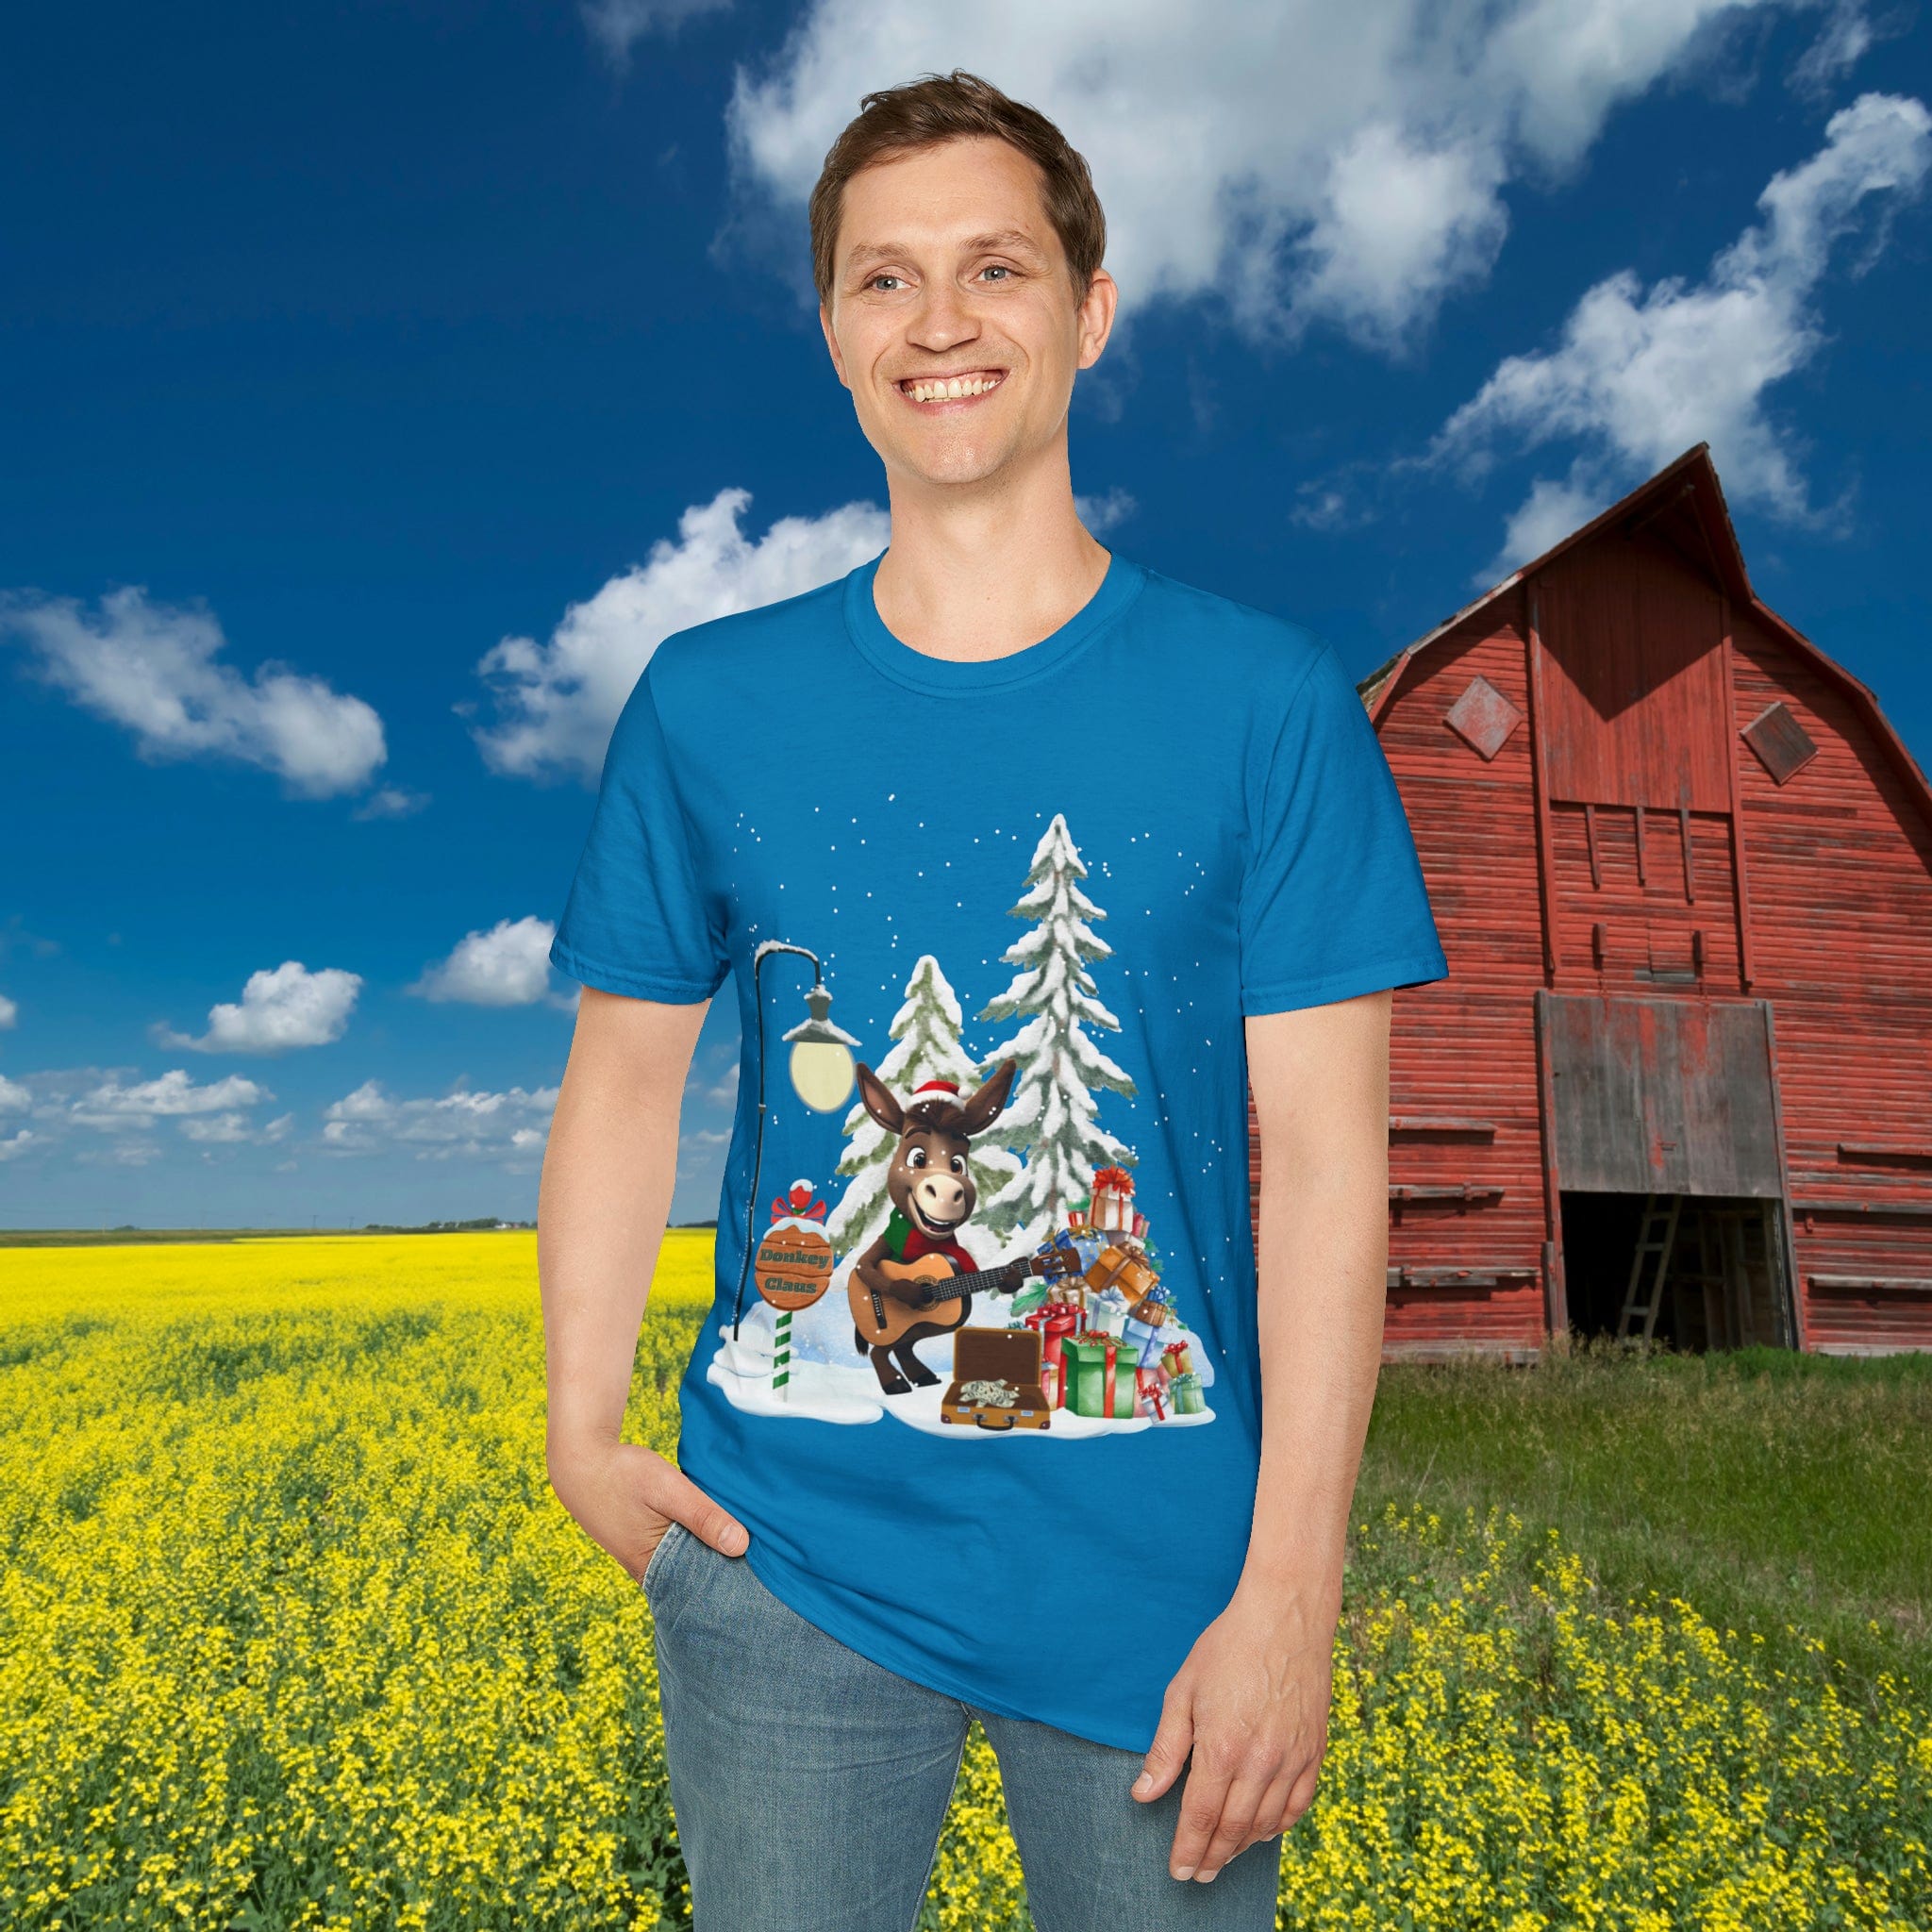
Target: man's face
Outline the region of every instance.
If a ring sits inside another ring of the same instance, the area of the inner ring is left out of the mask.
[[[1062,246],[1042,205],[1041,174],[1033,162],[1001,139],[979,137],[956,141],[865,167],[844,185],[830,299],[820,314],[839,378],[851,391],[861,428],[893,475],[946,486],[977,483],[1055,444],[1062,437],[1075,371],[1098,359],[1116,301],[1113,281],[1102,271],[1083,296],[1072,287]]]

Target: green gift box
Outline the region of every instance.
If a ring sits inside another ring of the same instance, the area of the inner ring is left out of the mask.
[[[1186,1371],[1170,1377],[1168,1392],[1171,1408],[1174,1414],[1200,1414],[1206,1409],[1201,1377],[1197,1371]]]
[[[1086,1333],[1066,1339],[1061,1345],[1062,1374],[1065,1379],[1064,1407],[1082,1416],[1128,1418],[1134,1416],[1136,1405],[1136,1357],[1133,1349],[1114,1338]],[[1107,1407],[1107,1357],[1110,1347],[1114,1355],[1112,1409]]]

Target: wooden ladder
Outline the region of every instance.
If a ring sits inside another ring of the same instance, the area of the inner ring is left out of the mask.
[[[1644,1340],[1651,1340],[1660,1307],[1683,1199],[1675,1194],[1660,1197],[1653,1191],[1647,1197],[1617,1331],[1618,1340],[1629,1340],[1632,1319],[1641,1313]],[[1643,1282],[1645,1257],[1656,1256],[1656,1266],[1651,1274],[1647,1303],[1638,1300]]]

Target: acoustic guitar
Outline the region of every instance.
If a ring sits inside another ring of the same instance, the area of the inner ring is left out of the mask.
[[[877,1271],[890,1280],[920,1285],[925,1294],[915,1301],[902,1300],[867,1286],[855,1269],[848,1277],[847,1293],[855,1324],[870,1347],[890,1347],[919,1324],[950,1329],[960,1324],[968,1312],[967,1300],[974,1291],[1008,1291],[1031,1275],[1061,1276],[1078,1271],[1077,1257],[1056,1247],[989,1269],[958,1274],[950,1257],[932,1252],[907,1263],[888,1257],[877,1264]]]

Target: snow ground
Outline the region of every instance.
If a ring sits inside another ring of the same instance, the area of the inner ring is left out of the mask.
[[[1208,1424],[1215,1418],[1211,1407],[1194,1415],[1172,1415],[1158,1424],[1151,1418],[1090,1418],[1057,1408],[1047,1429],[982,1430],[943,1423],[939,1410],[952,1374],[952,1339],[939,1337],[919,1344],[918,1355],[941,1378],[937,1384],[886,1399],[868,1359],[855,1357],[851,1366],[794,1357],[787,1391],[774,1395],[771,1383],[773,1354],[769,1307],[759,1307],[766,1319],[759,1324],[749,1310],[735,1341],[727,1322],[717,1329],[721,1343],[707,1367],[707,1380],[721,1389],[736,1408],[750,1413],[817,1420],[842,1424],[867,1424],[888,1415],[925,1433],[959,1441],[981,1441],[1010,1434],[1017,1438],[1062,1441]],[[1189,1336],[1200,1356],[1199,1339]]]

